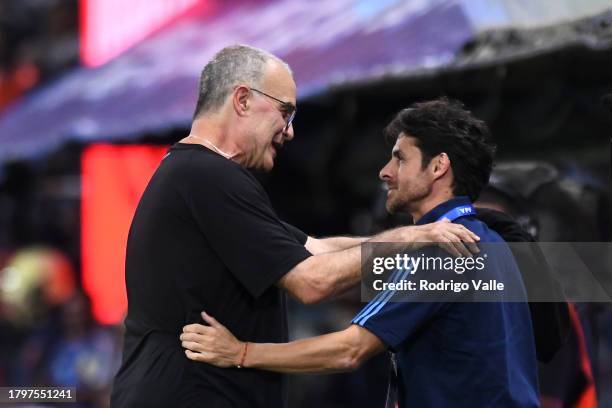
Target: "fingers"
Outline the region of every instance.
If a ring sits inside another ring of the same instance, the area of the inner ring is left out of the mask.
[[[472,253],[466,246],[464,242],[462,242],[460,237],[450,234],[446,234],[445,237],[447,241],[454,249],[452,252],[453,256],[467,257],[471,257]]]
[[[471,254],[476,254],[480,252],[480,250],[476,243],[472,242],[464,242],[464,244],[467,248]]]
[[[471,257],[472,255],[481,252],[476,243],[480,238],[473,234],[467,229],[463,228],[463,229],[455,233],[454,238],[455,239],[451,238],[451,242],[453,242],[458,250],[465,256]],[[474,237],[478,238],[475,241]]]
[[[236,364],[236,356],[240,350],[240,344],[226,328],[210,315],[202,311],[202,317],[208,326],[200,324],[191,324],[183,327],[183,331],[180,335],[181,345],[185,350],[185,355],[191,360],[205,362],[221,367],[228,367]]]
[[[465,242],[478,242],[480,239],[480,237],[462,225],[458,224],[450,224],[445,227],[453,234],[460,238]]]
[[[182,333],[180,337],[182,347],[190,350],[199,352],[208,351],[206,346],[208,338],[209,337],[193,333]]]
[[[185,354],[190,360],[202,362],[211,363],[213,362],[213,358],[212,354],[208,353],[204,353],[196,352],[186,349]]]
[[[480,241],[480,237],[468,229],[461,225],[456,224],[452,224],[458,227],[460,227],[455,233],[463,242],[470,243],[474,243]]]
[[[447,219],[442,221],[438,221],[437,223],[441,224],[441,227],[453,233],[453,234],[462,236],[471,241],[479,241],[480,237],[462,225],[458,224],[451,223]]]
[[[476,242],[480,241],[480,237],[476,234],[468,229],[461,225],[462,228],[464,232],[468,234],[468,236],[470,236],[474,242]],[[459,224],[454,224],[457,225]]]
[[[460,254],[461,257],[472,257],[472,253],[466,246],[463,242],[451,242]]]
[[[181,345],[184,349],[192,351],[201,353],[207,351],[205,347],[203,347],[201,343],[188,341],[183,341],[182,340]]]
[[[455,257],[472,257],[472,254],[480,252],[476,243],[481,239],[478,236],[460,224],[454,224],[445,219],[432,224],[431,229],[431,238],[443,249]]]
[[[460,257],[462,256],[460,252],[455,247],[452,242],[440,242],[439,241],[438,246],[455,257]]]
[[[458,224],[448,224],[443,227],[448,230],[443,234],[444,242],[452,242],[456,250],[463,256],[472,256],[472,254],[479,253],[480,251],[476,243],[480,238],[463,226]]]
[[[190,359],[196,361],[201,361],[200,359],[201,354],[200,353],[196,353],[187,349],[185,351],[186,356]]]
[[[189,332],[194,333],[205,334],[209,328],[207,326],[200,324],[190,324],[183,327],[183,332]],[[207,313],[202,310],[201,315],[204,321],[211,327],[218,328],[224,326],[219,323],[215,318],[207,314]]]
[[[210,326],[215,327],[221,326],[221,324],[213,317],[209,315],[204,311],[203,312],[202,310],[201,315],[204,321],[210,325]]]
[[[185,341],[192,341],[200,343],[203,343],[210,340],[211,341],[215,340],[220,339],[219,332],[211,328],[207,328],[209,331],[203,334],[193,333],[183,333],[179,336],[180,340]]]
[[[186,333],[190,333],[205,334],[209,331],[210,327],[200,324],[191,324],[183,327],[183,332]]]
[[[214,365],[218,367],[231,367],[233,364],[227,359],[220,356],[214,352],[206,352],[208,351],[199,352],[186,349],[185,354],[188,359],[199,362],[202,362]]]

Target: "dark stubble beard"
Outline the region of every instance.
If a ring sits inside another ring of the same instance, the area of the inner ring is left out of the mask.
[[[421,186],[423,187],[415,191],[410,191],[410,197],[406,198],[402,197],[397,197],[399,191],[395,189],[396,196],[394,200],[387,200],[386,205],[387,212],[391,214],[404,213],[411,214],[415,207],[424,199],[430,195],[432,191],[432,187]]]

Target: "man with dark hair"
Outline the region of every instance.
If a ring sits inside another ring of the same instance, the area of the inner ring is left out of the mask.
[[[316,239],[281,221],[274,211],[263,188],[248,169],[272,170],[277,152],[294,137],[292,122],[296,112],[296,86],[288,66],[278,58],[262,50],[243,45],[223,48],[204,68],[200,80],[198,101],[190,134],[170,148],[148,185],[138,205],[129,233],[126,258],[126,278],[128,308],[122,365],[115,379],[111,401],[113,407],[280,407],[284,405],[284,377],[280,374],[254,370],[223,370],[189,361],[183,353],[177,338],[184,325],[201,321],[200,310],[207,310],[222,319],[232,331],[248,341],[281,342],[288,340],[284,290],[303,303],[314,303],[331,297],[360,282],[360,243],[369,240],[376,242],[392,241],[409,243],[438,242],[454,255],[470,254],[469,246],[478,238],[464,227],[447,222],[389,230],[370,238],[339,237]]]
[[[415,104],[410,108],[400,111],[384,130],[386,137],[391,140],[396,140],[399,134],[409,135],[416,139],[422,158],[422,169],[425,169],[434,157],[442,153],[448,155],[454,175],[453,196],[468,196],[471,201],[475,201],[479,193],[488,182],[492,166],[495,149],[489,141],[489,130],[484,122],[474,117],[457,101],[450,101],[446,98],[441,98],[437,100]]]
[[[196,324],[186,326],[180,337],[190,359],[225,367],[236,366],[291,373],[348,371],[354,369],[371,356],[387,349],[395,353],[396,369],[392,384],[388,406],[445,407],[534,407],[539,406],[536,373],[536,354],[528,306],[524,301],[504,302],[435,301],[393,302],[399,292],[391,289],[379,294],[353,319],[350,326],[342,331],[283,344],[241,342],[213,317],[203,313],[207,326]],[[524,297],[520,273],[503,239],[475,217],[471,201],[476,199],[488,179],[492,164],[494,147],[487,139],[488,131],[484,123],[476,119],[457,102],[441,99],[417,104],[400,112],[386,129],[387,135],[396,138],[390,159],[379,174],[388,188],[387,211],[410,213],[418,227],[445,218],[462,225],[479,235],[482,243],[492,243],[501,248],[482,276],[514,283]],[[393,284],[409,278],[409,271],[399,269],[394,274]]]

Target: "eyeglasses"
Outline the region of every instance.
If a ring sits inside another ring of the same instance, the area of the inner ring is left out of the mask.
[[[283,101],[255,88],[249,88],[252,90],[267,97],[272,99],[277,102],[281,105],[281,112],[286,122],[285,126],[284,131],[287,131],[289,127],[292,123],[295,117],[297,109],[294,105],[288,102]]]

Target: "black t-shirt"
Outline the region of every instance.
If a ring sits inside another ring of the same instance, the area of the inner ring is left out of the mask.
[[[296,265],[311,255],[305,248],[306,235],[277,217],[262,186],[246,169],[202,146],[178,143],[172,146],[149,183],[139,203],[129,233],[126,261],[126,280],[128,303],[123,361],[115,380],[111,402],[113,407],[277,407],[285,405],[284,378],[281,374],[250,369],[222,369],[187,359],[181,346],[179,336],[184,325],[202,321],[199,314],[203,310],[215,317],[241,340],[255,342],[287,342],[285,295],[274,284]]]

